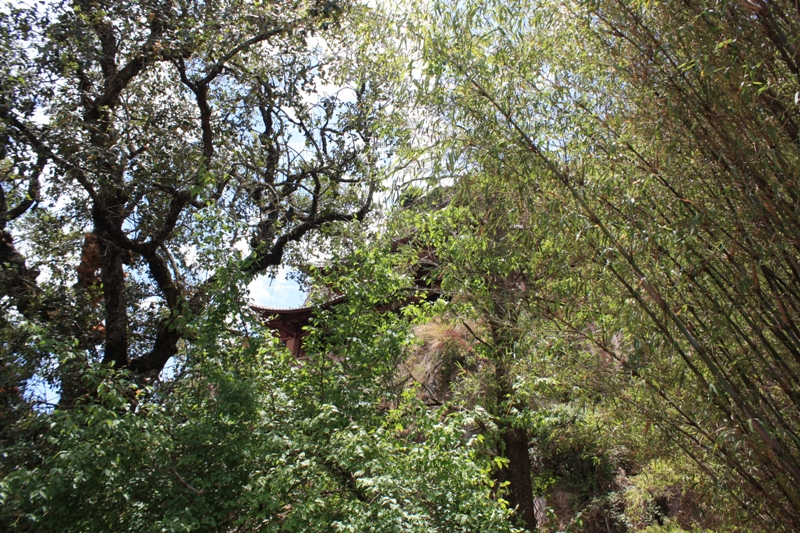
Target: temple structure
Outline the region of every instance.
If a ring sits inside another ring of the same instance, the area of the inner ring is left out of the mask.
[[[305,355],[302,344],[302,338],[307,334],[304,329],[308,324],[315,309],[332,307],[344,301],[346,297],[340,296],[320,306],[308,306],[292,309],[251,306],[252,310],[259,315],[267,326],[276,332],[282,342],[295,358],[302,359]]]
[[[251,309],[261,317],[265,324],[277,334],[282,342],[296,358],[303,359],[305,354],[301,340],[308,334],[304,329],[308,324],[315,310],[320,309],[329,309],[345,301],[348,298],[332,288],[328,288],[331,299],[323,304],[292,309],[252,306]],[[437,262],[434,250],[430,247],[421,247],[417,252],[418,260],[412,272],[416,293],[412,296],[403,296],[392,302],[380,306],[375,309],[379,312],[385,312],[396,311],[406,305],[423,300],[434,300],[440,296],[438,280],[432,279],[431,274],[437,266]],[[411,237],[394,241],[391,251],[396,253],[400,246],[410,243]]]

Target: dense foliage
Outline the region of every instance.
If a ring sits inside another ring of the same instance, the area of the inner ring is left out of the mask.
[[[225,323],[240,300],[228,297],[211,306],[191,325],[199,333],[195,343],[183,353],[179,374],[146,388],[136,384],[130,372],[120,373],[99,365],[83,375],[96,393],[53,412],[30,411],[5,433],[1,520],[5,527],[26,531],[511,531],[506,510],[492,498],[486,473],[490,467],[481,436],[463,434],[471,414],[430,411],[391,385],[393,368],[409,339],[408,326],[414,317],[377,313],[374,306],[408,285],[408,280],[388,269],[385,250],[358,254],[362,264],[358,272],[337,272],[339,283],[371,273],[369,290],[351,291],[349,300],[325,320],[325,327],[312,332],[307,344],[308,359],[301,365],[259,323],[244,315],[242,327],[230,328]]]
[[[5,6],[0,15],[0,231],[0,454],[0,526],[19,531],[507,531],[800,531],[800,224],[799,185],[800,9],[789,1],[479,0],[407,3],[387,11],[346,1],[248,2],[74,2]],[[256,276],[286,264],[301,265],[317,310],[306,332],[304,358],[296,361],[249,312],[246,286]],[[33,389],[39,382],[58,392],[57,404],[38,403]],[[388,198],[389,209],[372,217],[377,198]]]
[[[583,386],[608,391],[629,382],[643,391],[617,392],[711,478],[724,486],[739,508],[770,529],[799,528],[798,424],[797,247],[797,13],[794,4],[777,2],[686,2],[661,4],[620,1],[603,2],[497,2],[433,3],[421,27],[428,76],[420,86],[429,104],[447,121],[428,122],[429,138],[439,140],[433,175],[455,176],[462,204],[453,233],[460,239],[469,234],[457,290],[467,293],[489,324],[496,320],[541,342],[554,333],[547,347],[584,364],[586,351],[605,361],[604,379],[581,380]],[[525,357],[542,357],[526,347]]]
[[[369,281],[366,294],[348,289],[348,302],[319,320],[318,332],[307,339],[308,360],[299,365],[249,313],[246,285],[255,276],[321,251],[309,244],[316,231],[322,243],[349,222],[365,219],[382,184],[382,153],[393,141],[387,132],[391,66],[379,41],[368,38],[378,25],[368,10],[346,2],[57,2],[2,7],[0,109],[2,152],[0,279],[2,286],[2,468],[0,474],[0,523],[4,529],[27,531],[155,531],[300,530],[473,531],[510,529],[503,506],[491,497],[480,437],[463,435],[462,414],[429,413],[388,385],[408,337],[408,320],[375,312],[376,299],[388,299],[409,281],[389,268],[388,254],[358,257],[358,274],[339,268],[335,285],[348,288],[347,276]],[[40,400],[36,388],[45,386],[56,404]]]

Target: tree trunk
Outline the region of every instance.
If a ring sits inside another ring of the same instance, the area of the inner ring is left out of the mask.
[[[101,276],[103,287],[106,315],[105,331],[106,331],[104,363],[109,364],[113,363],[118,369],[128,365],[128,354],[127,309],[124,292],[125,288],[125,276],[123,262],[123,251],[108,239],[101,243]]]
[[[537,527],[534,505],[531,475],[531,464],[528,447],[528,435],[526,430],[521,428],[504,428],[501,435],[505,446],[505,456],[509,462],[507,466],[500,474],[502,481],[509,481],[508,490],[509,488],[508,500],[511,507],[516,509],[516,515],[522,519],[527,530],[534,531]]]
[[[508,499],[510,507],[514,509],[517,517],[521,518],[527,530],[534,531],[538,528],[534,508],[531,474],[531,464],[528,447],[528,429],[511,427],[499,412],[494,414],[499,415],[498,422],[501,437],[504,444],[504,456],[509,461],[507,467],[497,473],[497,481],[502,482],[508,481]],[[496,350],[495,371],[495,395],[498,407],[511,400],[514,394],[512,383],[510,378],[507,357],[511,350],[505,348],[513,346],[516,340],[502,321],[497,320],[497,317],[506,317],[507,323],[515,323],[517,318],[513,313],[509,317],[508,308],[502,301],[494,300],[492,309],[493,315],[489,320],[490,329]]]

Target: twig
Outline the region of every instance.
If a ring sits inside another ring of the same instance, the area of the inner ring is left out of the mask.
[[[464,321],[462,321],[462,323],[473,337],[474,338],[481,343],[491,349],[494,349],[494,347],[485,341],[475,333],[469,325]]]
[[[181,483],[193,492],[198,495],[203,495],[205,492],[205,490],[199,490],[195,488],[184,479],[176,470],[172,464],[170,467],[171,472],[176,476]]]

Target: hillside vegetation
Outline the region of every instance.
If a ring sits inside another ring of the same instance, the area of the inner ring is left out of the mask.
[[[56,1],[0,7],[0,526],[9,531],[416,531],[667,532],[800,531],[800,9],[788,0],[695,1],[593,0],[437,0],[386,6],[345,1]],[[292,267],[317,308],[303,338],[304,358],[295,360],[249,308],[248,284]]]

